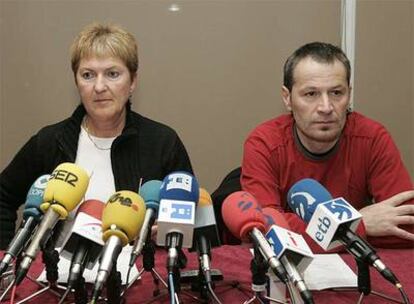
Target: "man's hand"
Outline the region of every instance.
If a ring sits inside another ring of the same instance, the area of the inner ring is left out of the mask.
[[[414,225],[414,204],[409,204],[403,205],[404,202],[414,199],[414,190],[406,191],[395,195],[386,200],[373,204],[363,208],[358,211],[363,215],[363,219],[365,226],[367,235],[376,237],[381,236],[395,236],[412,241],[414,241],[414,234],[398,227],[400,225]]]

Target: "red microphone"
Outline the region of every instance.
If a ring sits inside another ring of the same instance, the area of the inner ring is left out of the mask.
[[[275,209],[275,208],[266,207],[262,209],[262,212],[265,218],[266,224],[266,229],[268,230],[273,224],[286,229],[289,230],[291,229],[288,223],[282,213]]]
[[[232,234],[243,241],[247,241],[251,240],[255,246],[269,265],[275,274],[283,282],[287,283],[288,279],[286,271],[277,258],[270,245],[263,235],[266,228],[265,218],[257,201],[250,193],[243,191],[238,191],[231,194],[223,201],[222,210],[222,216],[224,222]]]

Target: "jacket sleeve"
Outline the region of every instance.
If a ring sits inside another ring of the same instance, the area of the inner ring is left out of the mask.
[[[5,249],[15,233],[15,224],[17,216],[17,209],[24,203],[28,191],[31,185],[40,174],[38,174],[40,166],[40,160],[36,159],[38,149],[37,146],[37,136],[35,135],[23,146],[10,163],[0,174],[0,249]]]

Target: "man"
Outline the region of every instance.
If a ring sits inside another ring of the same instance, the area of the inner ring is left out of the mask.
[[[390,135],[382,125],[358,113],[350,111],[350,80],[351,70],[349,61],[341,49],[326,43],[314,42],[302,46],[289,57],[284,66],[284,84],[282,88],[282,99],[290,114],[280,116],[263,123],[254,129],[248,137],[244,146],[241,181],[242,188],[255,196],[263,207],[274,207],[284,214],[293,231],[304,234],[307,225],[289,209],[286,200],[287,193],[294,183],[304,178],[314,178],[326,187],[333,197],[343,197],[363,214],[363,220],[357,231],[360,235],[368,237],[372,244],[377,246],[398,247],[412,247],[414,243],[414,186]],[[317,251],[321,249],[310,241],[312,248]]]

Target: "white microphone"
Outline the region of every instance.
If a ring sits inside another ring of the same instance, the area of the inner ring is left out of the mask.
[[[169,273],[173,272],[177,264],[179,252],[183,247],[190,248],[193,242],[193,234],[195,223],[195,218],[196,204],[199,198],[199,185],[194,176],[186,172],[181,172],[177,171],[170,174],[165,177],[161,186],[160,193],[160,206],[158,216],[158,220],[157,245],[168,247],[168,256],[167,265]]]
[[[371,265],[379,271],[383,277],[395,285],[399,284],[398,280],[389,268],[380,260],[375,251],[368,243],[355,233],[362,216],[359,212],[342,197],[333,199],[330,193],[318,182],[312,179],[303,179],[294,184],[289,191],[287,199],[289,205],[308,225],[306,231],[309,236],[324,249],[328,250],[344,244],[348,252],[354,256],[359,260]]]
[[[272,246],[273,250],[287,271],[289,279],[296,287],[299,291],[302,298],[305,303],[314,303],[311,292],[309,291],[303,278],[304,271],[309,265],[313,259],[314,255],[306,242],[302,236],[296,233],[291,231],[289,225],[283,215],[277,210],[273,208],[263,208],[262,211],[266,218],[269,230],[266,234],[266,238]]]
[[[71,265],[68,280],[68,288],[72,288],[83,273],[85,268],[92,269],[98,260],[104,244],[102,238],[102,219],[101,221],[103,209],[105,204],[101,201],[97,200],[87,200],[80,205],[74,223],[66,241],[60,254],[64,257],[71,260]]]

